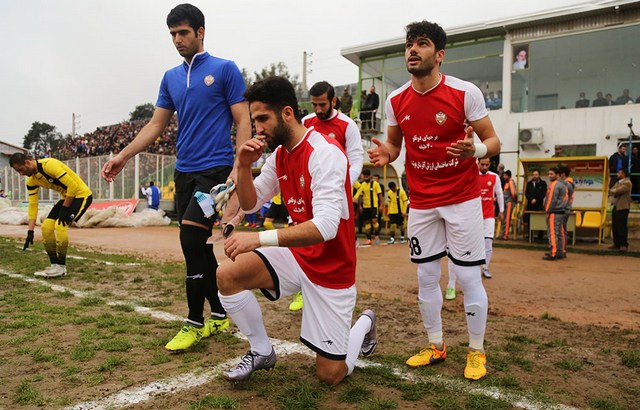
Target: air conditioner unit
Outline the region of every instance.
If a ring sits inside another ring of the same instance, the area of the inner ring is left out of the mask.
[[[539,146],[543,144],[544,140],[543,132],[542,128],[524,128],[520,130],[519,140],[521,145],[537,145]]]

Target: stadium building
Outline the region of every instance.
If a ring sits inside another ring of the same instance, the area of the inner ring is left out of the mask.
[[[472,82],[484,92],[491,119],[502,142],[502,153],[493,161],[502,163],[516,175],[519,158],[546,158],[561,152],[563,156],[609,156],[615,152],[619,141],[630,141],[631,122],[640,123],[640,41],[640,1],[595,1],[577,5],[516,17],[461,27],[445,27],[448,37],[445,59],[440,72]],[[380,105],[374,114],[376,119],[372,126],[362,130],[367,149],[371,136],[385,140],[386,129],[384,105],[387,95],[409,80],[404,58],[404,36],[395,39],[345,48],[340,53],[359,67],[358,96],[373,85],[380,97]],[[403,172],[403,154],[386,174],[393,179]]]

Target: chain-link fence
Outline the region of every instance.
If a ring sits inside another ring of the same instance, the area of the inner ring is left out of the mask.
[[[160,189],[163,200],[172,200],[175,192],[173,179],[176,160],[175,156],[170,156],[155,154],[141,153],[127,163],[125,167],[111,184],[106,182],[100,175],[102,167],[111,156],[99,156],[71,159],[73,160],[62,161],[82,178],[92,191],[94,200],[113,200],[139,198],[140,194],[140,185],[147,186],[150,181],[154,181],[155,185]],[[8,198],[17,201],[27,201],[26,179],[7,166],[0,173],[0,189],[3,189]],[[41,201],[55,201],[59,199],[59,194],[52,190],[41,189],[39,193]]]

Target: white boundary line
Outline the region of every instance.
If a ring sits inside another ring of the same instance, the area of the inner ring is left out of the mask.
[[[210,369],[199,369],[173,377],[159,380],[140,387],[128,388],[97,400],[83,402],[64,409],[67,410],[107,410],[119,407],[123,407],[149,400],[161,394],[168,393],[175,393],[205,384],[213,380],[225,369],[237,363],[241,357],[237,357],[221,363]],[[407,381],[432,383],[454,392],[469,394],[477,394],[507,401],[514,406],[528,410],[579,410],[574,407],[561,404],[557,405],[534,401],[522,396],[510,393],[501,392],[498,388],[493,387],[485,388],[475,387],[467,381],[447,378],[441,375],[429,376],[419,376],[397,367],[391,367],[394,374]],[[94,296],[94,293],[75,290],[43,280],[27,277],[23,275],[5,271],[0,268],[0,274],[49,287],[53,290],[59,292],[69,292],[78,297]],[[300,354],[315,358],[315,354],[302,344],[270,338],[278,356],[286,356],[292,354]],[[141,306],[119,301],[107,301],[107,306],[124,305],[132,306],[136,312],[148,315],[160,320],[171,321],[184,321],[181,316]],[[357,360],[356,366],[361,368],[383,366],[377,362]],[[246,340],[243,334],[236,332],[234,336]]]

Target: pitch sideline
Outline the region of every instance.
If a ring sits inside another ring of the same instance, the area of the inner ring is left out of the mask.
[[[105,410],[117,407],[123,407],[149,400],[162,393],[175,393],[205,384],[215,379],[223,369],[231,366],[239,361],[240,356],[221,363],[210,369],[197,369],[191,372],[169,378],[159,380],[140,387],[125,389],[98,400],[84,402],[65,408],[65,410]],[[432,376],[418,376],[408,372],[404,369],[393,367],[393,373],[407,381],[414,382],[426,382],[438,385],[451,391],[468,394],[478,394],[507,401],[514,406],[528,410],[579,410],[574,407],[560,404],[556,405],[533,401],[523,396],[502,392],[497,388],[482,388],[474,387],[467,381],[446,378],[440,375]],[[0,274],[49,287],[56,292],[68,292],[77,297],[93,296],[93,292],[88,292],[76,290],[42,280],[7,271],[0,268]],[[149,308],[120,301],[107,300],[106,304],[111,306],[124,305],[132,306],[135,311],[164,321],[184,321],[183,317]],[[285,356],[295,353],[312,357],[316,355],[302,344],[271,338],[270,339],[278,355]],[[382,366],[382,364],[371,361],[358,360],[355,366],[364,368]],[[237,332],[233,335],[245,341],[245,336]]]

